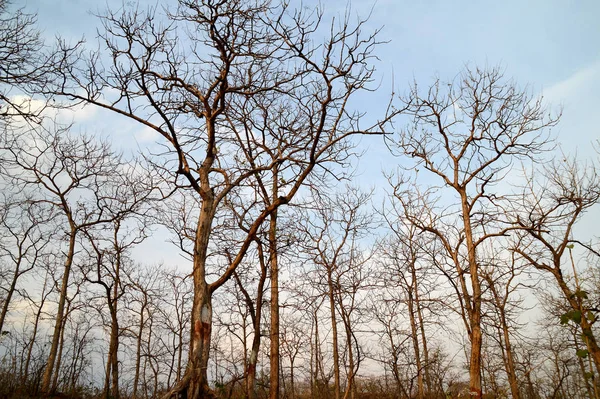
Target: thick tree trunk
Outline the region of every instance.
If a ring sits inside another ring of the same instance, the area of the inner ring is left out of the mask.
[[[470,376],[469,388],[470,394],[472,399],[482,399],[481,370],[481,356],[482,340],[481,317],[481,299],[482,293],[476,254],[476,250],[474,242],[470,216],[470,211],[468,199],[465,191],[459,191],[461,197],[462,213],[468,258],[469,270],[472,292],[469,319],[471,331],[470,337],[471,345],[469,364],[469,378]]]
[[[206,279],[206,261],[212,223],[215,212],[215,201],[214,194],[209,185],[208,176],[208,169],[203,169],[201,182],[204,189],[202,193],[202,203],[195,238],[193,264],[193,273],[194,295],[191,316],[191,327],[190,345],[188,365],[184,376],[174,388],[166,394],[164,398],[171,398],[181,394],[188,399],[216,398],[208,383],[208,361],[210,353],[210,348],[212,324],[212,293]]]
[[[195,281],[195,294],[194,303],[192,311],[192,321],[193,325],[190,349],[190,358],[186,375],[182,381],[188,379],[187,394],[187,398],[191,399],[210,398],[215,397],[209,386],[207,372],[209,355],[212,324],[212,299],[206,283],[202,281]]]

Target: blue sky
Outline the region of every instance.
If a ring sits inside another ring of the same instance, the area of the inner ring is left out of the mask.
[[[561,123],[553,130],[566,153],[578,152],[579,156],[598,160],[599,156],[590,144],[600,138],[596,115],[600,114],[600,26],[597,20],[600,15],[600,0],[562,0],[495,1],[437,0],[420,1],[390,0],[348,2],[336,0],[321,1],[327,17],[343,14],[348,6],[353,18],[371,15],[367,28],[374,30],[381,27],[380,40],[389,41],[378,49],[377,76],[381,86],[380,91],[365,100],[364,109],[376,112],[384,106],[393,82],[395,91],[402,93],[414,79],[426,87],[436,75],[443,80],[451,79],[465,66],[501,66],[507,76],[522,86],[528,85],[534,93],[541,93],[550,107],[564,109]],[[95,2],[82,0],[25,0],[25,9],[38,13],[39,24],[49,42],[57,35],[75,41],[83,37],[94,44],[99,20],[91,13],[101,11],[108,6],[114,9],[121,7],[122,1]],[[89,108],[76,114],[82,130],[94,129],[94,133],[109,134],[118,129],[119,135],[113,141],[117,144],[122,140],[131,144],[131,137],[140,142],[151,141],[156,137],[133,124]],[[380,172],[399,160],[390,159],[382,143],[366,138],[360,142],[367,150],[358,167],[359,180],[380,186],[386,184]],[[319,2],[306,0],[304,6],[314,8]],[[142,0],[142,4],[174,3]],[[299,1],[291,0],[291,6],[301,6]]]
[[[393,75],[396,91],[402,92],[414,78],[422,85],[430,83],[435,75],[445,79],[452,78],[466,64],[473,66],[500,65],[505,69],[506,75],[522,85],[529,85],[534,91],[542,93],[550,105],[563,107],[563,119],[557,130],[569,153],[577,147],[586,153],[591,141],[600,138],[600,132],[596,125],[594,115],[600,107],[600,25],[597,20],[600,15],[600,2],[593,0],[570,1],[562,0],[495,1],[437,0],[420,1],[390,0],[348,2],[335,0],[321,2],[327,16],[342,14],[350,3],[350,15],[363,17],[371,13],[368,27],[372,29],[383,27],[379,39],[390,42],[378,48],[378,75],[381,80],[381,93],[389,93]],[[52,40],[55,35],[74,40],[84,37],[94,43],[98,19],[91,14],[109,7],[116,9],[122,6],[122,1],[93,2],[82,0],[25,0],[26,8],[38,13],[40,26],[48,39]],[[166,4],[174,1],[152,1],[142,0],[142,4]],[[312,0],[301,3],[308,8],[319,4]],[[369,102],[370,108],[377,109],[380,104],[375,100]],[[300,6],[301,1],[292,1],[292,6]]]

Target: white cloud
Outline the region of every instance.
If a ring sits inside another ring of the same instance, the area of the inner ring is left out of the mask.
[[[134,134],[136,141],[140,144],[145,144],[152,143],[156,142],[159,138],[159,134],[154,129],[145,126],[143,128],[136,130]]]
[[[597,126],[596,116],[600,107],[600,98],[598,94],[600,90],[600,60],[574,72],[571,76],[544,89],[542,94],[546,103],[555,110],[560,106],[563,112],[560,123],[557,128],[559,142],[564,151],[568,153],[576,153],[583,158],[593,158],[598,156],[590,144],[600,139],[600,130]]]
[[[97,107],[89,106],[85,106],[81,104],[72,106],[68,108],[57,108],[55,103],[47,103],[43,100],[37,99],[24,95],[15,95],[10,98],[11,103],[17,107],[24,113],[35,114],[46,118],[50,121],[66,125],[73,123],[73,122],[80,123],[92,120],[97,114]],[[15,121],[21,120],[20,116],[16,116]]]
[[[583,93],[590,91],[590,84],[594,85],[600,83],[600,61],[597,62],[577,71],[573,74],[564,80],[554,84],[543,91],[544,99],[553,103],[561,103],[566,100],[572,100],[578,98]]]

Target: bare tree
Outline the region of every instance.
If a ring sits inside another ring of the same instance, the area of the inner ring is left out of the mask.
[[[87,241],[83,243],[89,253],[90,263],[83,272],[86,281],[100,286],[106,299],[109,312],[109,323],[110,333],[104,392],[104,396],[119,399],[119,364],[118,355],[121,330],[119,326],[119,314],[121,302],[127,288],[123,281],[123,269],[133,264],[128,255],[132,249],[147,237],[149,226],[148,214],[151,204],[154,187],[151,176],[137,171],[141,166],[135,161],[128,165],[118,165],[113,175],[103,182],[102,193],[103,207],[105,211],[104,219],[111,223],[95,223],[81,227]]]
[[[589,301],[589,293],[594,290],[585,287],[585,282],[579,278],[573,253],[575,246],[595,257],[600,257],[600,252],[595,244],[578,238],[575,232],[576,225],[588,210],[600,202],[600,179],[594,166],[578,165],[577,159],[565,159],[561,162],[555,161],[542,172],[535,175],[543,175],[545,179],[538,181],[530,179],[524,189],[523,201],[520,205],[517,221],[525,230],[520,241],[516,244],[514,250],[525,262],[538,270],[551,276],[556,284],[563,299],[568,305],[568,310],[562,315],[561,322],[565,324],[574,322],[580,329],[586,347],[577,354],[586,358],[588,354],[593,359],[597,375],[600,375],[600,349],[592,327],[597,319],[597,307]]]
[[[42,320],[44,306],[50,295],[53,294],[53,287],[50,276],[51,272],[49,270],[53,258],[51,255],[45,257],[44,262],[46,264],[43,271],[39,272],[44,275],[41,290],[35,294],[39,294],[39,298],[38,298],[27,290],[22,290],[21,295],[29,302],[33,312],[33,322],[32,331],[29,340],[26,345],[23,352],[26,352],[25,362],[23,366],[22,381],[23,384],[28,384],[31,371],[31,365],[34,360],[34,348],[37,342],[38,334]],[[37,386],[37,382],[29,386]],[[33,374],[39,374],[34,371]]]
[[[369,64],[376,41],[375,35],[362,36],[363,21],[351,27],[347,18],[332,24],[329,37],[318,47],[312,41],[322,22],[322,12],[292,11],[285,4],[275,5],[260,1],[181,1],[177,9],[162,19],[152,10],[145,14],[132,9],[118,15],[109,12],[103,20],[106,30],[101,36],[111,58],[109,66],[103,67],[104,55],[93,53],[87,62],[77,63],[68,58],[57,71],[59,84],[52,92],[123,115],[158,133],[165,142],[166,154],[159,166],[172,175],[174,186],[186,186],[197,196],[200,208],[195,230],[193,256],[194,293],[189,364],[185,375],[168,395],[184,392],[191,398],[212,396],[207,379],[212,317],[212,294],[233,276],[260,228],[278,207],[289,203],[315,170],[333,173],[329,166],[347,160],[351,150],[348,140],[353,134],[382,132],[383,123],[368,127],[360,126],[361,114],[349,108],[349,100],[368,87],[374,72]],[[257,206],[248,215],[253,222],[236,247],[230,250],[232,261],[223,266],[213,281],[208,280],[208,256],[215,219],[232,193],[276,165],[285,184],[267,207]]]
[[[523,289],[530,288],[523,277],[525,270],[512,252],[508,257],[502,244],[498,248],[486,247],[486,253],[490,263],[481,262],[483,285],[487,295],[489,308],[487,312],[489,316],[483,321],[486,325],[491,341],[497,344],[506,374],[512,399],[517,399],[521,398],[520,382],[518,378],[516,366],[516,351],[514,350],[516,338],[520,336],[519,331],[522,326],[518,323],[519,316],[528,310],[523,304],[524,300],[522,293]]]
[[[428,338],[425,329],[425,314],[432,309],[430,298],[435,286],[439,284],[440,277],[429,258],[436,256],[433,243],[426,237],[419,235],[419,229],[404,218],[402,210],[396,208],[397,204],[391,203],[391,209],[383,209],[381,213],[391,233],[381,242],[378,250],[381,269],[378,274],[381,296],[376,302],[374,311],[383,327],[389,342],[389,349],[397,359],[400,347],[395,341],[401,339],[394,334],[394,321],[388,318],[400,311],[394,307],[407,306],[404,312],[407,316],[410,327],[409,336],[412,342],[413,356],[415,360],[417,385],[417,398],[422,399],[427,394],[433,394],[433,386],[430,374]],[[392,363],[392,372],[399,387],[402,385],[398,369],[398,359]]]
[[[8,184],[19,188],[26,196],[31,197],[29,203],[45,205],[61,218],[60,227],[67,242],[64,259],[64,266],[60,288],[60,295],[49,357],[42,384],[42,390],[46,392],[50,390],[55,372],[54,367],[57,359],[65,314],[65,305],[71,272],[76,253],[78,233],[83,229],[115,219],[115,215],[107,210],[114,205],[113,193],[107,190],[109,180],[120,173],[123,162],[109,147],[107,143],[99,143],[89,137],[73,137],[64,128],[50,131],[40,128],[24,132],[18,130],[6,135],[2,139],[3,168],[9,179]]]
[[[545,128],[555,125],[556,119],[548,117],[540,99],[536,99],[510,82],[505,82],[499,69],[467,69],[458,76],[456,80],[447,84],[438,81],[423,93],[415,86],[404,100],[406,107],[405,113],[413,118],[412,122],[394,141],[395,148],[416,160],[415,171],[424,168],[442,186],[434,189],[437,196],[445,188],[453,195],[455,207],[443,207],[447,210],[436,220],[416,217],[410,210],[401,184],[397,185],[396,198],[407,206],[407,217],[421,229],[434,235],[442,244],[456,271],[455,282],[466,312],[465,325],[471,345],[469,360],[470,392],[475,398],[481,398],[482,294],[479,247],[485,242],[520,227],[507,222],[503,207],[504,194],[498,191],[498,184],[508,173],[514,160],[533,157],[548,148]],[[439,223],[442,216],[450,223],[459,226],[452,230],[430,222],[435,221]]]
[[[158,298],[162,292],[162,283],[164,276],[162,272],[163,265],[143,266],[138,264],[138,267],[132,270],[126,275],[127,283],[132,288],[127,294],[127,300],[124,306],[132,313],[133,321],[132,320],[131,335],[134,340],[134,357],[132,389],[132,397],[135,399],[141,397],[140,392],[142,389],[146,389],[146,385],[141,386],[143,381],[145,381],[145,364],[144,347],[150,345],[148,342],[151,338],[149,330],[151,327],[153,317],[158,317],[158,311],[154,311],[160,306],[158,303]]]
[[[40,83],[47,78],[46,72],[49,60],[43,61],[46,56],[42,53],[43,43],[38,32],[35,27],[36,21],[36,15],[26,13],[19,9],[10,12],[11,5],[8,0],[0,0],[0,119],[3,121],[12,116],[37,117],[43,107],[36,107],[24,98],[18,98],[17,94],[22,94],[23,90],[27,90],[31,84]]]
[[[299,229],[305,239],[302,245],[308,257],[316,267],[309,275],[318,292],[327,299],[329,307],[329,317],[332,333],[333,375],[334,381],[334,396],[338,399],[342,397],[340,339],[341,335],[338,329],[340,319],[346,341],[345,349],[342,353],[347,353],[348,367],[346,375],[347,381],[344,398],[355,397],[355,378],[361,358],[360,350],[354,331],[354,317],[359,307],[359,293],[369,282],[366,264],[370,257],[359,244],[375,226],[375,219],[365,208],[370,199],[370,194],[362,193],[359,189],[347,187],[347,192],[334,194],[330,198],[324,193],[313,191],[313,210],[303,217]]]
[[[19,288],[18,284],[24,275],[31,271],[35,266],[47,254],[46,250],[52,236],[51,227],[49,221],[54,217],[52,209],[44,206],[29,203],[26,198],[20,198],[16,195],[9,195],[5,192],[2,196],[2,202],[0,209],[0,279],[2,283],[2,306],[0,312],[0,331],[3,331],[5,322],[13,297],[17,293]],[[0,175],[3,172],[0,166]]]

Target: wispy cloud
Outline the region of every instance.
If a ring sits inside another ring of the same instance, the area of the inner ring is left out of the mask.
[[[590,87],[600,83],[600,60],[579,70],[578,70],[570,76],[563,80],[554,84],[543,90],[544,98],[552,103],[561,103],[565,101],[580,98],[581,94],[590,91]]]
[[[600,68],[600,60],[599,60],[576,71],[566,78],[544,89],[542,93],[547,104],[553,108],[562,107],[562,118],[557,130],[559,143],[566,153],[576,153],[583,158],[594,158],[598,156],[591,144],[597,141],[600,137],[600,130],[597,125],[596,116],[600,107]]]

